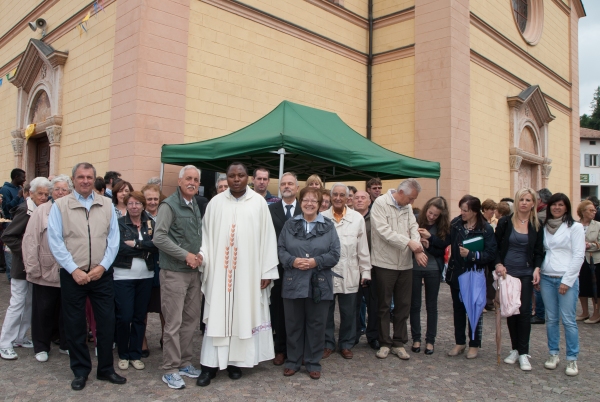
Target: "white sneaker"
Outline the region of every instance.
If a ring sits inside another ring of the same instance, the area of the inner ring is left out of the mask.
[[[382,345],[376,354],[377,358],[383,359],[387,357],[390,351],[390,348],[383,346]]]
[[[119,369],[123,370],[127,370],[129,366],[129,360],[124,359],[120,359],[118,363],[118,365]]]
[[[4,348],[0,349],[0,356],[2,359],[9,360],[14,360],[18,358],[18,356],[14,350],[13,348]]]
[[[515,364],[519,358],[519,354],[517,350],[511,350],[510,354],[504,360],[505,363],[510,364]]]
[[[14,348],[18,347],[25,348],[33,348],[33,344],[31,340],[25,339],[25,340],[18,342],[16,341],[12,343],[13,347]]]
[[[201,375],[201,370],[196,369],[193,365],[189,365],[189,366],[182,368],[179,369],[179,375],[182,376],[186,376],[192,378],[197,378]]]
[[[67,350],[59,349],[59,352],[60,354],[69,355],[69,350]]]
[[[48,353],[44,351],[36,354],[35,357],[38,362],[46,362],[48,359]]]
[[[553,370],[556,369],[557,366],[560,361],[558,355],[550,355],[546,362],[545,361],[544,367],[547,369]]]
[[[575,360],[570,360],[569,362],[568,360],[566,371],[565,370],[566,375],[571,376],[575,376],[578,374],[578,370],[577,363]]]
[[[524,371],[531,371],[532,369],[532,367],[528,359],[528,358],[532,357],[526,354],[523,354],[518,357],[519,362],[520,366],[520,369]]]
[[[178,373],[175,373],[171,374],[166,374],[162,376],[162,381],[167,384],[170,388],[174,389],[178,389],[185,388],[185,383],[181,377]]]

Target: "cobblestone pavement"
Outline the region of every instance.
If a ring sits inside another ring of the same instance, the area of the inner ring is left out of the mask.
[[[182,390],[170,390],[161,380],[160,323],[156,314],[149,315],[148,336],[151,354],[146,361],[146,370],[137,371],[131,367],[125,372],[116,369],[118,373],[127,377],[127,384],[119,386],[95,380],[95,366],[86,387],[78,393],[69,389],[72,377],[67,356],[59,354],[56,346],[50,353],[50,360],[45,363],[36,362],[32,349],[16,349],[20,357],[15,361],[0,360],[0,376],[3,390],[0,397],[7,401],[152,401],[208,399],[212,401],[255,400],[288,401],[399,401],[403,400],[446,401],[522,400],[539,401],[571,400],[600,401],[600,356],[599,352],[600,325],[579,324],[580,336],[579,376],[567,377],[564,373],[564,337],[561,330],[561,362],[558,369],[553,371],[544,369],[543,364],[547,356],[545,325],[533,325],[531,337],[531,362],[534,370],[528,373],[520,371],[518,365],[496,364],[495,329],[493,312],[485,314],[483,347],[477,360],[467,360],[464,354],[454,358],[447,357],[446,353],[454,344],[450,293],[447,285],[442,285],[439,300],[440,315],[435,353],[431,356],[409,352],[411,357],[409,361],[401,361],[394,354],[383,360],[377,359],[363,337],[354,350],[354,359],[345,361],[338,353],[323,361],[323,372],[320,381],[311,380],[305,370],[291,377],[282,377],[282,367],[276,367],[270,362],[264,362],[253,369],[243,369],[243,379],[234,382],[228,378],[226,372],[219,373],[210,386],[203,388],[197,387],[194,380],[184,377],[188,387]],[[3,273],[0,280],[0,320],[3,320],[11,291]],[[503,332],[502,359],[510,351],[508,331],[504,325]],[[199,331],[195,340],[195,351],[199,357],[202,339]]]

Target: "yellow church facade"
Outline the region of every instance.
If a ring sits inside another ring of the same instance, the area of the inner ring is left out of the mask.
[[[579,192],[578,20],[586,15],[580,0],[97,0],[21,0],[0,3],[0,156],[0,174],[7,180],[13,167],[25,168],[29,180],[39,174],[69,173],[75,163],[88,160],[100,173],[116,169],[137,188],[160,172],[160,149],[163,144],[200,141],[227,134],[254,122],[285,100],[335,112],[356,131],[388,149],[410,156],[441,162],[440,192],[454,206],[465,193],[496,200],[512,195],[520,186],[543,187],[575,197]],[[424,191],[417,205],[436,193],[435,180],[423,180]],[[176,167],[166,167],[165,183],[173,185]]]

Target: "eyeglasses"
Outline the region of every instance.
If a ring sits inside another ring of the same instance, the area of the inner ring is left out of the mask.
[[[143,206],[143,204],[139,202],[131,202],[127,204],[127,207],[138,207]]]

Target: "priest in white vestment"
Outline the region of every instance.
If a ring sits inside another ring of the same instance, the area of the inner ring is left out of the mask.
[[[240,367],[253,367],[262,361],[274,359],[274,347],[269,309],[270,291],[273,285],[271,280],[278,279],[277,240],[268,206],[264,199],[247,186],[248,176],[246,166],[235,162],[226,170],[229,189],[214,197],[208,205],[203,220],[203,243],[201,249],[203,261],[202,291],[205,297],[205,304],[203,321],[206,325],[201,354],[202,373],[196,383],[201,386],[208,385],[219,369],[227,368],[230,378],[237,379],[241,377]]]

